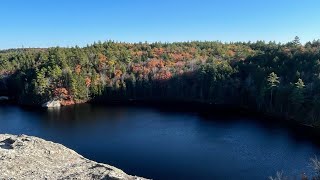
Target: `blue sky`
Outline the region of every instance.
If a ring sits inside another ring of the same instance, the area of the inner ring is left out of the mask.
[[[23,47],[38,47],[86,45],[99,40],[112,40],[129,42],[160,41],[166,42],[196,40],[219,40],[224,42],[235,41],[253,41],[260,40],[284,42],[291,41],[297,34],[303,42],[320,38],[320,0],[314,0],[197,0],[95,0],[2,0],[0,4],[0,49]]]

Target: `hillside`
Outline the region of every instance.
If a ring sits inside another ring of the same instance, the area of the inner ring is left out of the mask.
[[[302,123],[312,125],[319,126],[320,94],[320,41],[309,42],[302,45],[297,36],[293,41],[283,44],[272,42],[266,43],[262,41],[243,43],[200,42],[162,43],[126,43],[109,41],[95,43],[86,47],[35,49],[13,49],[0,52],[0,74],[6,87],[2,87],[1,92],[7,94],[19,104],[38,105],[51,100],[59,100],[62,105],[67,105],[89,101],[98,102],[136,100],[189,101],[219,104],[229,104],[289,119],[294,119]]]

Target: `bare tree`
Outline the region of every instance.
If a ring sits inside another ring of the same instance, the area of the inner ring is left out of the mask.
[[[320,162],[317,157],[316,155],[315,157],[310,159],[311,160],[311,164],[313,168],[315,173],[316,173],[316,176],[314,178],[315,180],[319,180],[320,178]]]
[[[269,179],[272,180],[287,180],[287,179],[286,175],[285,177],[283,171],[279,172],[281,171],[279,171],[277,172],[275,177],[270,176]]]

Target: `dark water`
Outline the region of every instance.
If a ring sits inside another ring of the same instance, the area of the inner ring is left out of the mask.
[[[300,177],[302,172],[311,173],[310,163],[309,159],[318,153],[320,148],[307,138],[302,138],[294,133],[289,128],[278,125],[268,126],[264,123],[257,123],[257,119],[241,117],[230,117],[225,119],[219,116],[205,118],[198,113],[187,113],[139,107],[100,107],[88,105],[61,108],[60,110],[43,110],[27,109],[14,106],[0,105],[0,133],[24,134],[33,135],[60,143],[75,150],[79,153],[88,158],[96,161],[110,164],[122,169],[127,173],[160,180],[181,179],[267,179],[269,175],[274,175],[276,171],[281,170],[292,177]]]

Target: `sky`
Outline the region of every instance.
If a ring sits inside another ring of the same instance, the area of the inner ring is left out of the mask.
[[[299,36],[302,42],[311,41],[315,39],[320,39],[320,0],[314,0],[160,0],[52,0],[1,0],[0,5],[0,49],[27,47],[82,46],[98,41],[112,40],[126,42],[152,42],[156,41],[167,42],[200,40],[229,42],[242,41],[253,41],[260,40],[282,42],[292,41],[295,36]]]

